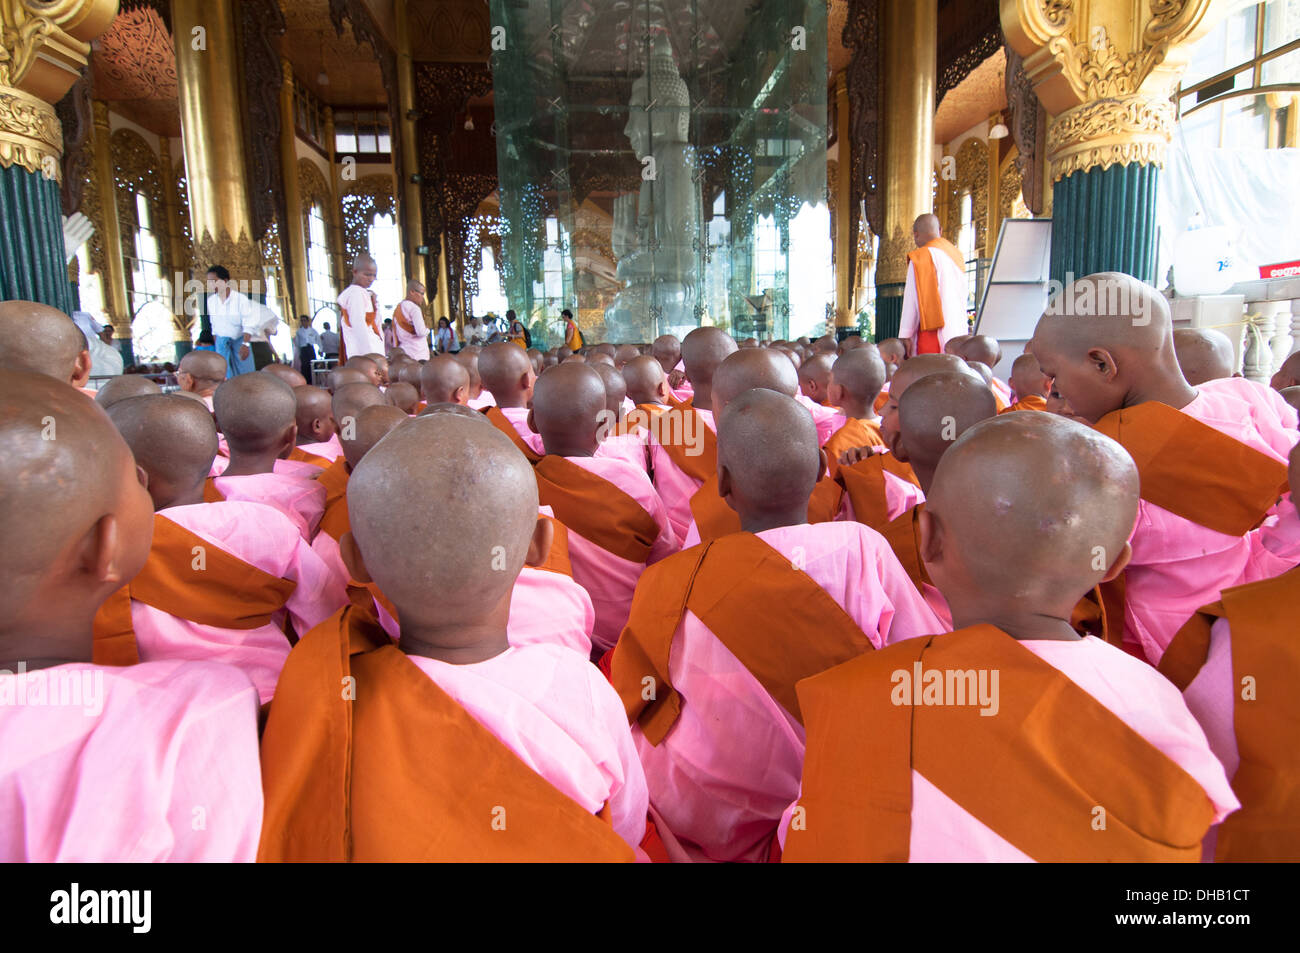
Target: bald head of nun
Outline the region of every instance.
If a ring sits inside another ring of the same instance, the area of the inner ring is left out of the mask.
[[[623,375],[627,390],[627,395],[637,404],[668,404],[667,378],[661,364],[651,356],[639,356],[629,361],[623,368]]]
[[[996,415],[997,411],[995,399],[991,390],[968,375],[954,372],[944,372],[927,376],[912,383],[899,402],[898,429],[890,448],[899,460],[910,463],[923,491],[928,492],[935,469],[946,450],[963,434],[977,423]]]
[[[716,413],[720,413],[730,401],[742,393],[755,388],[764,388],[793,398],[799,391],[798,376],[790,362],[781,354],[770,349],[753,348],[735,351],[721,363],[713,377],[713,403]]]
[[[541,435],[547,453],[563,456],[592,456],[599,443],[599,435],[605,429],[602,424],[607,414],[607,399],[605,386],[599,372],[589,365],[565,363],[549,370],[539,378],[535,387],[529,421],[531,428]]]
[[[819,449],[816,428],[809,411],[789,395],[762,387],[742,392],[727,402],[718,421],[718,485],[719,493],[740,516],[743,530],[753,532],[784,525],[800,525],[807,522],[807,505],[814,486],[826,470],[825,454]]]
[[[449,355],[435,355],[421,368],[420,379],[423,398],[429,403],[454,403],[465,404],[470,399],[472,383],[470,374],[466,366]]]
[[[307,384],[305,377],[299,372],[289,365],[277,363],[271,363],[262,368],[261,372],[277,377],[293,388]]]
[[[410,418],[399,408],[386,405],[371,405],[361,409],[355,418],[355,425],[343,433],[341,442],[348,466],[354,471],[357,465],[372,448],[391,431]]]
[[[108,379],[96,393],[96,401],[106,410],[119,401],[135,397],[161,394],[162,390],[157,383],[141,375],[124,375]]]
[[[1198,386],[1208,381],[1232,377],[1236,369],[1236,356],[1232,341],[1220,331],[1206,328],[1175,329],[1173,334],[1176,357],[1186,380],[1191,386]]]
[[[332,413],[332,397],[328,392],[320,388],[305,385],[294,388],[296,406],[297,444],[321,443],[329,440],[335,433],[335,424]]]
[[[91,362],[86,338],[70,317],[53,307],[32,301],[13,300],[0,302],[0,370],[19,371],[42,374],[77,387],[84,386],[89,378]]]
[[[278,455],[290,451],[295,443],[297,404],[294,390],[281,380],[273,376],[254,373],[239,375],[224,382],[214,394],[214,412],[218,425],[226,439],[234,465],[236,455]]]
[[[130,398],[113,404],[108,411],[111,420],[133,453],[136,463],[146,474],[148,491],[157,511],[173,506],[202,503],[204,484],[218,449],[217,435],[212,416],[202,404],[175,394],[158,394]]]

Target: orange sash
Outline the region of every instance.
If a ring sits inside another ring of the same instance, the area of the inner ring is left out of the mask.
[[[333,461],[321,456],[304,451],[301,447],[295,446],[289,455],[287,459],[294,461],[306,463],[321,467],[323,469],[327,468],[331,465]]]
[[[759,681],[772,697],[797,719],[802,718],[795,682],[872,649],[866,635],[833,598],[782,554],[753,534],[739,533],[685,550],[649,567],[637,586],[626,628],[622,632],[611,661],[611,681],[621,696],[630,720],[637,720],[650,744],[660,744],[680,714],[682,699],[669,680],[669,660],[675,632],[686,609],[692,611]]]
[[[1161,402],[1150,401],[1109,414],[1096,423],[1095,429],[1119,442],[1132,456],[1139,471],[1142,499],[1206,528],[1230,536],[1243,536],[1256,527],[1287,489],[1286,465]]]
[[[1224,820],[1218,831],[1215,860],[1221,862],[1294,861],[1300,854],[1300,773],[1295,754],[1300,745],[1300,694],[1294,690],[1300,674],[1300,644],[1296,639],[1296,620],[1300,607],[1300,566],[1275,578],[1222,591],[1222,601],[1203,608],[1179,630],[1160,661],[1159,670],[1184,691],[1208,658],[1213,620],[1226,617],[1230,622],[1234,732],[1241,761],[1231,784],[1243,807]],[[1243,680],[1248,677],[1254,680],[1249,692]]]
[[[918,772],[971,815],[1031,858],[1041,862],[1197,862],[1215,810],[1204,790],[1190,775],[1066,676],[996,628],[984,624],[942,635],[911,639],[865,655],[798,684],[807,733],[799,823],[791,825],[782,859],[789,862],[907,861],[912,819],[912,772]],[[915,685],[919,670],[939,673],[998,672],[998,712],[982,717],[980,703],[923,704],[926,679]]]
[[[335,503],[345,495],[350,475],[345,456],[341,455],[328,465],[326,469],[316,477],[318,483],[326,489],[326,512]]]
[[[542,456],[526,443],[510,421],[498,407],[490,406],[482,410],[488,421],[510,438],[515,445],[531,463],[536,464]]]
[[[838,459],[841,454],[850,449],[862,446],[876,446],[885,447],[886,444],[881,435],[878,421],[865,421],[858,418],[847,418],[846,423],[829,438],[824,446],[827,457],[828,476],[834,478],[838,471]]]
[[[919,332],[940,331],[945,325],[945,317],[943,313],[936,268],[929,249],[936,248],[948,255],[961,272],[965,272],[966,265],[959,250],[951,243],[941,237],[933,240],[909,253],[908,258],[912,265],[919,315]]]
[[[684,404],[677,408],[679,412],[681,433],[664,433],[673,428],[661,426],[660,444],[672,462],[686,475],[701,483],[717,473],[717,436],[694,409]],[[693,433],[699,436],[701,453],[691,454],[684,438],[684,433]],[[693,418],[688,425],[687,417]]]
[[[1045,398],[1037,395],[1028,395],[1010,406],[1000,411],[1000,413],[1007,413],[1015,411],[1046,411],[1046,403]]]
[[[291,652],[279,681],[261,744],[265,808],[258,860],[264,862],[425,862],[595,862],[632,861],[632,851],[603,819],[588,813],[532,770],[392,645],[371,611],[350,605],[308,633]]]
[[[701,542],[708,542],[723,536],[742,531],[739,516],[719,494],[716,472],[691,497],[690,506]],[[815,485],[809,500],[807,518],[809,523],[832,522],[839,512],[843,491],[837,483],[829,477],[825,477]]]
[[[911,482],[917,482],[909,464],[899,461],[891,454],[876,454],[850,466],[840,468],[837,482],[844,487],[853,507],[855,520],[874,529],[884,537],[919,592],[923,591],[922,584],[932,584],[920,557],[919,514],[923,509],[923,503],[909,509],[894,519],[889,519],[885,482],[885,471],[901,477],[905,473],[911,475]]]
[[[534,468],[538,484],[540,505],[551,507],[557,519],[567,527],[608,552],[633,562],[645,563],[660,532],[659,524],[638,502],[614,484],[560,456],[547,455],[540,458]]]
[[[271,575],[233,555],[167,518],[163,513],[155,513],[153,543],[143,570],[114,594],[99,608],[94,620],[94,663],[106,665],[128,665],[140,662],[131,616],[131,600],[136,600],[182,620],[221,628],[246,630],[266,626],[294,593],[297,583]]]
[[[205,503],[224,502],[226,497],[216,488],[213,477],[209,477],[205,479],[203,493],[203,499]]]

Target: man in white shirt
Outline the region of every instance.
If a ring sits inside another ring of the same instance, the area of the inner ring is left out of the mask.
[[[407,283],[407,296],[396,308],[393,321],[397,336],[398,345],[408,356],[417,361],[426,361],[430,358],[429,331],[425,323],[422,309],[426,289],[422,283],[412,280]]]
[[[339,355],[340,343],[340,339],[339,335],[331,330],[331,326],[327,321],[323,325],[323,330],[319,336],[319,345],[323,354],[326,359],[337,359]]]
[[[230,274],[224,266],[214,264],[207,272],[207,285],[210,293],[207,300],[207,308],[217,352],[227,360],[227,378],[255,370],[250,343],[258,324],[258,317],[248,297],[230,287]]]
[[[256,325],[250,335],[250,344],[256,369],[260,370],[267,365],[275,361],[275,355],[269,340],[278,328],[280,320],[273,310],[259,302],[253,302],[253,309]]]
[[[299,315],[299,326],[295,333],[294,339],[301,372],[308,381],[312,380],[311,366],[316,357],[318,349],[323,348],[323,335],[311,327],[311,319],[306,315]],[[335,346],[337,349],[337,336],[335,336]]]
[[[378,317],[379,308],[377,296],[370,289],[377,276],[377,267],[373,258],[366,254],[360,254],[353,263],[353,282],[338,298],[341,314],[342,349],[339,354],[341,362],[353,357],[385,353],[381,329]]]
[[[899,338],[909,343],[910,355],[926,353],[943,353],[947,340],[967,333],[967,283],[964,258],[957,248],[941,236],[938,218],[932,214],[923,214],[916,219],[913,228],[914,241],[917,247],[910,255],[903,300]]]

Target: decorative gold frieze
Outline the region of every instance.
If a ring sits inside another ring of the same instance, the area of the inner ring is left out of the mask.
[[[912,235],[904,232],[900,225],[896,225],[892,236],[887,239],[882,236],[880,243],[876,273],[876,288],[888,284],[905,284],[908,264],[908,256],[915,246]]]
[[[1174,118],[1174,107],[1170,101],[1134,97],[1126,99],[1101,99],[1078,107],[1058,116],[1048,129],[1047,148],[1051,180],[1055,182],[1072,173],[1097,167],[1105,169],[1117,164],[1126,166],[1131,163],[1162,165],[1166,147],[1170,139]]]
[[[17,165],[33,173],[42,173],[48,178],[62,180],[61,159],[63,147],[62,129],[53,107],[41,100],[16,89],[0,87],[0,167],[7,168]]]
[[[208,268],[216,264],[223,265],[230,273],[232,279],[239,282],[258,282],[257,289],[264,283],[263,259],[258,247],[249,237],[246,231],[242,231],[238,239],[234,240],[224,228],[216,239],[207,229],[195,243],[194,252],[194,274],[204,276]]]

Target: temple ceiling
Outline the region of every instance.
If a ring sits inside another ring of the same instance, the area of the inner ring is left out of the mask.
[[[176,58],[170,33],[158,11],[148,4],[121,11],[108,31],[94,43],[92,59],[93,97],[110,102],[115,111],[159,135],[174,137],[180,136]]]

